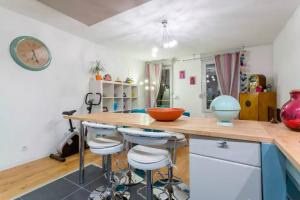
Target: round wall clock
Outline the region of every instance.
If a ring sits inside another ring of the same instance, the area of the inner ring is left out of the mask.
[[[45,44],[39,40],[35,38],[28,36],[21,36],[16,38],[11,42],[10,47],[10,51],[11,55],[16,63],[23,67],[23,68],[34,71],[39,71],[44,69],[48,67],[51,61],[51,55],[49,50]]]

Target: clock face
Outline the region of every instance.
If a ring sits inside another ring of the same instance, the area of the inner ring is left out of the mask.
[[[10,48],[11,54],[14,59],[18,64],[27,69],[34,71],[39,71],[44,69],[47,68],[51,61],[51,56],[49,51],[45,44],[44,44],[39,40],[32,37],[26,36],[21,36],[12,41]]]

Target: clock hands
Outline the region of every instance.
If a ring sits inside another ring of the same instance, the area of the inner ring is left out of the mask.
[[[39,63],[39,59],[38,61],[36,54],[34,50],[32,50],[32,54],[33,52],[32,56],[32,60],[36,59],[34,60],[38,63]]]

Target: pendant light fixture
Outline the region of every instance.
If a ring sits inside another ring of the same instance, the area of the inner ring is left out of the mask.
[[[163,19],[162,22],[162,44],[163,48],[172,48],[178,45],[178,44],[177,40],[171,38],[169,34],[167,24],[168,26],[168,21],[165,19]]]
[[[162,38],[161,47],[165,49],[168,49],[176,47],[178,45],[178,41],[172,38],[171,37],[169,33],[167,25],[168,25],[168,23],[167,19],[163,19],[161,22],[162,26]],[[152,50],[152,57],[155,58],[157,57],[157,52],[158,54],[159,48],[157,47],[153,47]]]

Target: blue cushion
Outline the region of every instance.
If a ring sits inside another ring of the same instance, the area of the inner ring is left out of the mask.
[[[131,113],[146,113],[146,109],[142,108],[143,109],[135,109],[131,110]]]

